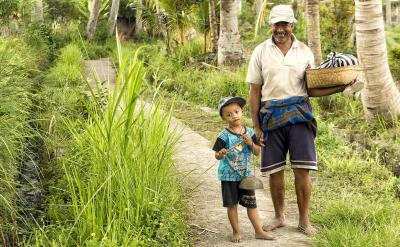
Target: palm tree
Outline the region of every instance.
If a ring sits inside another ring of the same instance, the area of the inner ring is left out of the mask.
[[[215,53],[216,51],[217,53],[218,45],[218,30],[216,13],[215,4],[215,0],[209,0],[209,18],[210,26],[211,44],[211,51]]]
[[[136,14],[135,18],[136,20],[135,22],[134,37],[139,37],[143,27],[142,15],[143,11],[143,4],[142,0],[136,0]]]
[[[320,64],[322,59],[321,50],[320,34],[319,15],[319,0],[305,0],[305,7],[307,27],[308,45],[313,53],[314,55],[314,61],[316,65]]]
[[[388,120],[400,115],[400,95],[399,91],[396,87],[389,69],[386,44],[385,39],[385,34],[381,0],[355,0],[355,16],[356,38],[357,50],[359,61],[363,65],[366,79],[366,84],[362,93],[362,98],[364,111],[367,117],[372,118],[379,114]]]
[[[109,36],[112,36],[114,33],[116,25],[117,18],[118,16],[120,0],[112,0],[112,3],[109,17],[108,21],[109,33],[108,31]]]
[[[185,34],[188,27],[192,25],[191,20],[191,14],[192,0],[163,0],[159,2],[160,6],[163,10],[166,15],[168,20],[167,23],[167,28],[171,31],[175,31],[178,35],[178,43],[182,45],[185,41]]]
[[[191,13],[193,18],[193,26],[198,32],[203,33],[204,43],[204,54],[205,52],[206,54],[208,45],[207,44],[208,35],[210,31],[209,9],[209,2],[207,0],[200,2],[197,6],[193,6],[192,9]]]
[[[241,0],[220,0],[220,35],[218,43],[218,63],[219,65],[223,64],[227,65],[232,64],[240,64],[243,60],[243,47],[240,41],[240,36],[238,26],[238,17],[240,13],[240,6]]]
[[[44,18],[43,13],[43,0],[35,0],[34,13],[34,17],[35,21],[39,22],[43,21]]]
[[[86,35],[89,40],[93,39],[96,29],[98,19],[99,15],[99,12],[101,4],[101,0],[93,0],[92,7],[92,8],[90,12],[89,20],[86,29]]]

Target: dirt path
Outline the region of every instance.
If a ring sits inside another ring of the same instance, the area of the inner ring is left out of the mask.
[[[196,246],[229,246],[233,245],[229,240],[231,232],[231,228],[226,213],[226,209],[222,207],[220,187],[220,183],[217,178],[217,162],[211,149],[211,143],[203,137],[193,131],[177,119],[173,119],[171,124],[172,128],[178,129],[182,135],[178,143],[175,157],[178,170],[185,174],[190,173],[185,185],[195,190],[192,197],[188,199],[192,213],[191,220],[191,225],[193,229],[193,233]],[[245,208],[240,207],[239,216],[239,221],[242,233],[242,242],[233,246],[259,246],[266,245],[270,246],[291,247],[309,246],[309,240],[306,236],[296,231],[297,221],[297,205],[293,202],[287,202],[286,210],[287,226],[272,232],[278,239],[275,241],[266,241],[254,239],[254,232],[250,222],[247,217]],[[112,89],[115,82],[115,70],[110,59],[85,61],[85,71],[89,78],[93,77],[91,71],[95,71],[100,82],[107,80],[111,89]],[[273,215],[273,207],[268,190],[258,190],[256,193],[262,223],[266,223],[268,219],[272,219]],[[268,179],[263,177],[264,187],[268,189]],[[93,83],[92,79],[88,80]]]

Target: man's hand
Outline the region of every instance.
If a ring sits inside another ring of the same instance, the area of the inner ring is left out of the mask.
[[[254,129],[255,133],[256,136],[260,146],[264,147],[265,146],[264,139],[264,134],[261,128],[259,127],[257,127]]]
[[[356,79],[351,82],[343,91],[343,95],[347,97],[355,96],[364,88],[365,80],[364,76],[361,74],[359,74],[356,78]]]

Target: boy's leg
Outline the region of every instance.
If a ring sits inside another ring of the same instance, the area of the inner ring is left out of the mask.
[[[260,220],[258,210],[257,208],[247,208],[247,213],[250,220],[254,228],[255,232],[255,238],[258,239],[273,240],[276,238],[272,236],[271,236],[266,232],[268,231],[264,231],[260,222]]]
[[[228,217],[233,230],[232,241],[233,242],[235,243],[240,242],[241,238],[240,234],[240,230],[238,221],[238,217],[237,204],[233,206],[227,208]]]
[[[236,243],[241,241],[239,224],[238,219],[238,214],[237,207],[239,199],[239,187],[240,181],[221,181],[221,185],[223,201],[223,206],[227,208],[227,210],[228,218],[232,227],[233,233],[232,238],[232,242]]]

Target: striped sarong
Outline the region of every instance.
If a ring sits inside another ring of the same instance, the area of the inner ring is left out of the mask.
[[[264,139],[266,140],[268,137],[268,132],[273,130],[284,126],[288,124],[293,124],[303,122],[308,122],[315,136],[317,131],[317,126],[316,121],[312,113],[312,109],[308,98],[303,96],[297,96],[282,100],[269,100],[261,103],[260,111],[259,112],[259,116],[261,127],[264,133]]]

